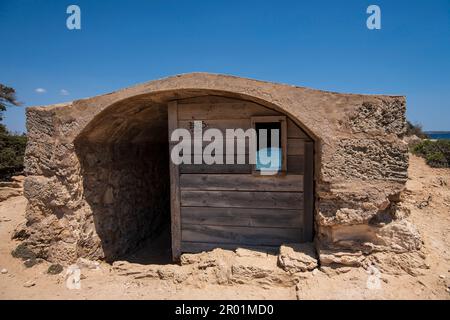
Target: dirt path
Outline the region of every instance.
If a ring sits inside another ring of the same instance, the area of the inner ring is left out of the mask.
[[[49,264],[44,262],[31,268],[26,268],[21,261],[12,257],[10,253],[19,243],[11,240],[11,234],[15,226],[24,219],[26,200],[21,196],[13,197],[0,203],[0,269],[7,269],[6,273],[0,274],[0,299],[297,299],[450,299],[449,289],[450,281],[450,170],[429,168],[422,159],[411,156],[410,163],[410,179],[407,184],[407,196],[406,201],[411,210],[410,220],[417,226],[424,240],[425,261],[429,268],[417,275],[403,274],[399,275],[383,274],[378,275],[379,283],[372,285],[373,276],[363,269],[346,269],[344,273],[338,274],[320,271],[306,273],[297,287],[287,287],[247,285],[234,285],[226,286],[198,284],[199,285],[180,285],[168,280],[140,280],[117,275],[108,264],[101,264],[99,270],[82,270],[81,290],[70,290],[65,287],[64,274],[50,275],[46,273]]]

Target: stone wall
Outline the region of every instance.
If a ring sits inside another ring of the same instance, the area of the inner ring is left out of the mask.
[[[95,231],[100,239],[104,258],[109,261],[119,258],[132,251],[148,238],[155,238],[165,226],[170,228],[169,179],[169,163],[167,145],[150,145],[145,143],[135,144],[109,144],[103,145],[95,144],[91,145],[85,141],[78,141],[77,153],[81,161],[81,173],[84,179],[84,199],[89,205]]]
[[[167,133],[167,119],[163,117],[165,128],[159,128],[159,140],[152,139],[154,135],[143,134],[148,126],[143,125],[124,131],[136,134],[113,134],[109,130],[117,128],[114,123],[107,121],[101,135],[97,135],[95,130],[78,135],[76,139],[71,139],[62,131],[67,127],[67,123],[53,112],[49,112],[45,109],[32,109],[27,109],[29,143],[27,147],[25,163],[27,175],[25,182],[25,195],[29,200],[26,214],[28,239],[24,242],[41,257],[55,262],[68,263],[75,261],[79,257],[112,261],[121,257],[139,247],[142,242],[159,234],[170,222],[169,188],[170,184]],[[135,119],[129,118],[121,123],[136,124]]]
[[[27,112],[29,142],[26,153],[26,170],[25,193],[29,201],[27,212],[29,238],[25,242],[43,257],[53,261],[72,262],[79,256],[94,258],[106,258],[122,254],[122,249],[109,253],[105,246],[106,239],[135,229],[136,222],[128,220],[126,229],[109,233],[112,223],[96,224],[92,212],[102,200],[101,211],[106,213],[113,206],[118,205],[120,213],[130,209],[130,199],[121,199],[118,195],[124,183],[129,186],[135,176],[140,176],[138,171],[116,173],[123,178],[103,177],[103,171],[115,172],[107,169],[114,154],[95,147],[93,151],[80,151],[79,141],[104,144],[128,142],[138,143],[149,137],[160,141],[146,141],[153,145],[167,140],[165,105],[171,100],[211,94],[253,101],[289,115],[315,140],[315,221],[316,243],[323,264],[348,263],[348,256],[366,255],[376,251],[406,252],[420,248],[421,240],[414,227],[406,219],[409,213],[402,207],[401,196],[407,177],[408,158],[407,147],[402,141],[405,130],[405,98],[400,96],[381,96],[340,94],[227,76],[195,73],[172,77],[147,83],[105,95],[56,106],[30,108]],[[153,231],[150,227],[123,244],[123,252]],[[84,186],[90,170],[101,179],[91,191]],[[94,158],[106,162],[88,166],[90,152],[97,154]],[[145,188],[151,193],[158,174],[154,174]],[[136,213],[137,222],[144,215]],[[141,210],[146,210],[142,202]],[[109,203],[113,198],[116,204]],[[126,214],[129,220],[133,215]]]

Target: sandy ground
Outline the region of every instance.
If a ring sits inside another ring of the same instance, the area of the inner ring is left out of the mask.
[[[363,268],[351,268],[340,274],[318,271],[307,273],[297,286],[288,287],[245,285],[235,285],[225,286],[198,284],[198,286],[176,284],[166,280],[139,280],[117,275],[108,264],[101,264],[99,270],[83,270],[80,290],[68,290],[64,280],[64,273],[57,275],[46,274],[48,264],[44,262],[31,268],[26,268],[21,261],[11,256],[11,252],[19,243],[11,240],[11,234],[15,226],[24,219],[26,199],[21,196],[11,198],[0,203],[0,269],[6,269],[6,273],[0,273],[0,299],[450,299],[450,206],[450,169],[430,169],[421,158],[410,156],[410,179],[407,184],[406,199],[412,209],[410,219],[416,225],[423,237],[424,243],[425,262],[429,268],[422,271],[420,275],[400,274],[402,275],[380,274],[378,285],[371,285],[371,276]]]

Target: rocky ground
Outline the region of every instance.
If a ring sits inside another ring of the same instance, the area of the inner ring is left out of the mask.
[[[427,166],[422,159],[411,156],[409,174],[404,204],[411,212],[409,220],[416,225],[424,241],[422,251],[411,254],[393,254],[381,252],[366,259],[359,268],[347,267],[334,268],[318,266],[314,251],[311,246],[306,245],[301,248],[283,247],[279,256],[246,250],[228,251],[218,249],[210,253],[182,256],[181,265],[144,265],[122,261],[112,265],[81,260],[74,266],[61,270],[60,266],[52,266],[48,274],[50,264],[42,260],[35,264],[12,257],[11,253],[20,242],[10,239],[16,227],[23,220],[26,202],[17,186],[0,186],[0,196],[16,188],[19,192],[0,198],[0,299],[450,299],[450,169],[433,169]]]

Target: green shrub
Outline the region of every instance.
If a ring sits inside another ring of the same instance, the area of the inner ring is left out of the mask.
[[[27,140],[25,135],[10,134],[0,123],[0,180],[6,179],[15,174],[19,174],[23,169],[24,154]]]
[[[417,155],[422,157],[426,159],[427,164],[433,167],[448,168],[450,167],[450,140],[437,140],[435,141],[425,140],[420,143],[416,145],[412,148],[412,152]]]
[[[406,136],[410,136],[415,135],[420,138],[422,139],[426,139],[429,138],[427,134],[423,132],[422,125],[417,123],[415,124],[414,124],[409,121],[407,121],[407,129]]]

